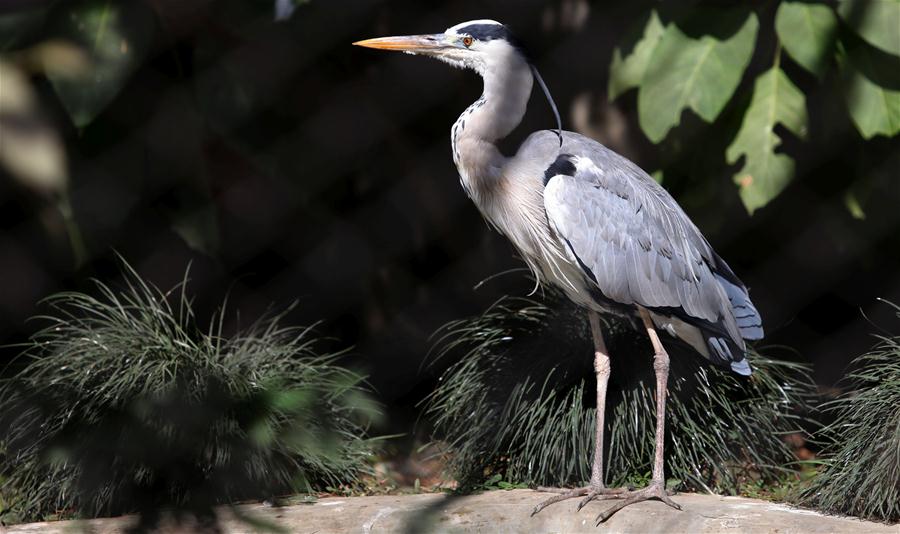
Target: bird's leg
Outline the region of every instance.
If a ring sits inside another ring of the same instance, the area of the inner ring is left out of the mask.
[[[597,520],[598,524],[606,520],[618,511],[631,504],[652,499],[657,499],[676,509],[681,510],[680,506],[671,500],[666,493],[664,472],[665,405],[669,364],[669,357],[659,338],[649,314],[645,308],[639,308],[639,312],[655,352],[654,361],[654,368],[656,376],[656,410],[657,422],[655,440],[655,456],[651,482],[647,487],[622,495],[622,500],[618,502],[611,508],[598,515]]]
[[[559,488],[537,487],[538,491],[558,493],[559,494],[546,500],[537,505],[531,514],[533,515],[550,505],[567,499],[584,496],[577,508],[579,510],[590,501],[601,495],[615,495],[628,491],[624,488],[606,488],[604,484],[603,463],[605,405],[607,385],[611,370],[610,361],[601,330],[599,316],[596,312],[589,310],[588,314],[594,346],[594,363],[597,387],[596,421],[594,455],[590,482],[588,486],[573,489],[567,488]]]

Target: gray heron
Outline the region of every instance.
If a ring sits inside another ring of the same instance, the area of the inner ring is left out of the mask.
[[[375,38],[353,43],[359,46],[434,57],[459,68],[475,70],[483,79],[484,91],[480,98],[466,109],[451,128],[452,155],[463,188],[488,222],[512,243],[540,283],[551,284],[587,311],[593,341],[597,392],[595,444],[589,485],[578,488],[538,488],[558,494],[535,507],[534,514],[551,504],[582,496],[578,509],[594,499],[617,499],[616,505],[597,516],[598,524],[629,504],[655,498],[679,510],[666,492],[664,472],[664,423],[669,357],[657,333],[663,331],[686,342],[703,356],[742,375],[750,375],[745,341],[763,338],[762,321],[743,284],[666,190],[634,163],[592,139],[562,129],[558,112],[545,84],[506,26],[493,20],[475,20],[458,24],[438,34]],[[605,396],[611,368],[598,314],[614,314],[639,320],[653,347],[656,388],[655,455],[651,483],[643,489],[609,488],[604,485],[603,461]],[[558,129],[533,132],[510,158],[502,153],[496,143],[513,131],[523,118],[536,80],[555,113]]]

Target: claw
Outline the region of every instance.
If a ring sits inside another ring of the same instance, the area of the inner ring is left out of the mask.
[[[627,493],[629,490],[625,488],[604,488],[599,488],[590,490],[585,498],[580,501],[576,511],[579,511],[590,502],[594,500],[605,500],[618,499],[622,498],[622,494]]]
[[[662,484],[658,482],[639,490],[628,492],[631,495],[618,495],[615,497],[624,498],[605,511],[597,515],[596,522],[597,526],[609,519],[613,515],[620,510],[632,504],[652,499],[656,499],[678,510],[682,510],[681,506],[676,503],[669,498],[667,491],[663,488]]]
[[[587,504],[593,500],[617,499],[629,491],[627,488],[612,488],[587,486],[573,489],[565,488],[538,487],[537,491],[553,493],[558,494],[542,502],[535,507],[531,514],[533,516],[548,506],[575,497],[586,496],[580,502],[577,507],[578,512]]]
[[[587,495],[584,499],[581,500],[577,506],[576,512],[580,511],[582,508],[597,496],[596,492],[592,490]]]

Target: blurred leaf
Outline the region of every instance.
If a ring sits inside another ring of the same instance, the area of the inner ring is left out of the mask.
[[[778,37],[788,53],[796,62],[819,78],[822,79],[833,51],[835,36],[837,28],[837,19],[832,9],[827,5],[788,1],[781,3],[776,14],[775,26]]]
[[[16,63],[28,72],[42,73],[48,76],[54,75],[61,77],[72,78],[87,75],[91,66],[91,61],[82,48],[68,41],[54,39],[50,39],[37,44],[25,50],[15,53]]]
[[[900,0],[839,0],[837,10],[842,19],[870,44],[884,51],[900,57]]]
[[[652,142],[658,143],[665,137],[671,128],[679,123],[682,110],[687,107],[692,108],[704,121],[711,122],[717,117],[733,94],[751,57],[759,24],[755,14],[749,13],[741,27],[727,38],[718,38],[710,34],[695,38],[684,33],[677,24],[669,24],[652,54],[640,87],[638,100],[639,122],[646,135]],[[711,16],[706,19],[706,25],[716,25],[715,17]],[[722,17],[733,17],[735,12],[725,12]]]
[[[858,46],[848,53],[839,54],[838,59],[841,71],[845,98],[853,123],[864,138],[869,139],[877,135],[893,136],[900,132],[900,89],[886,87],[874,82],[871,76],[893,66],[881,65],[875,51],[865,46]]]
[[[850,215],[859,221],[867,218],[866,210],[882,199],[884,195],[896,190],[896,183],[898,176],[897,169],[900,169],[900,153],[895,152],[891,158],[877,163],[874,168],[858,167],[854,173],[854,179],[846,188],[843,195],[843,202]]]
[[[12,65],[0,60],[0,80],[2,84],[0,97],[0,163],[21,183],[38,192],[45,194],[60,194],[66,190],[68,181],[65,151],[58,134],[39,112],[37,98],[25,74]]]
[[[749,214],[765,205],[781,192],[793,178],[795,165],[793,159],[787,155],[774,152],[780,143],[780,139],[774,130],[777,123],[782,124],[798,137],[805,138],[808,120],[804,95],[790,80],[779,67],[775,66],[757,78],[752,100],[745,114],[740,130],[726,152],[727,161],[732,164],[737,162],[743,154],[746,158],[743,166],[734,178],[740,189],[740,195]]]
[[[84,3],[70,10],[67,16],[65,34],[86,48],[92,64],[84,75],[74,77],[56,72],[48,72],[48,77],[75,125],[80,128],[89,124],[118,93],[139,65],[148,48],[153,28],[152,12],[140,3],[123,3],[107,0]]]
[[[853,188],[849,188],[844,194],[843,200],[845,205],[852,217],[858,220],[864,220],[866,217],[863,207],[858,194]]]
[[[217,215],[215,207],[210,200],[206,205],[194,207],[171,215],[172,220],[171,229],[180,236],[190,248],[211,256],[218,253],[221,242]]]
[[[660,20],[656,10],[651,10],[641,35],[633,37],[634,42],[630,53],[623,59],[623,50],[626,46],[617,46],[613,52],[613,58],[610,66],[608,90],[608,99],[613,100],[628,90],[639,86],[653,51],[663,35],[665,28]]]
[[[52,198],[63,217],[76,265],[80,267],[86,258],[87,251],[72,210],[68,193],[68,172],[65,148],[59,134],[40,112],[37,98],[24,72],[0,59],[0,140],[0,163],[14,179],[38,193]]]

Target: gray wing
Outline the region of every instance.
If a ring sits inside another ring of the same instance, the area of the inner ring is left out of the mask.
[[[571,163],[569,173],[548,173],[544,201],[549,222],[559,239],[564,242],[567,253],[584,268],[605,297],[624,304],[638,304],[647,308],[669,310],[706,323],[727,334],[740,350],[744,350],[743,337],[732,302],[741,293],[751,308],[745,287],[726,281],[714,270],[719,258],[699,231],[668,193],[633,163],[597,144],[588,156],[566,155]],[[758,323],[758,316],[753,308],[754,316],[748,320]],[[762,324],[756,324],[760,334]],[[736,294],[730,298],[729,289]]]

